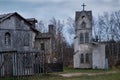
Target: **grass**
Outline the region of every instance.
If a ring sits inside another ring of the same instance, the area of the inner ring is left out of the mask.
[[[105,70],[99,70],[85,69],[78,69],[68,68],[64,68],[64,72],[49,73],[42,75],[36,75],[28,77],[16,78],[0,78],[0,80],[120,80],[120,73],[119,69],[109,69],[108,72],[113,71],[117,71],[117,73],[112,74],[114,73],[102,75],[86,76],[88,75],[80,76],[72,77],[68,78],[59,76],[58,74],[65,73],[80,73],[78,72],[85,73],[93,73],[106,72]]]
[[[82,72],[82,73],[96,73],[96,72],[105,72],[106,70],[103,70],[103,69],[74,69],[74,68],[64,68],[64,72],[63,73],[69,73],[72,72],[72,73],[76,73],[76,72]],[[109,71],[111,71],[109,70]],[[107,70],[108,71],[108,70]]]
[[[105,72],[116,71],[120,71],[120,69],[115,68],[106,70],[102,69],[78,69],[72,68],[64,67],[64,71],[62,72],[60,72],[61,74],[64,73],[62,74],[67,73],[80,73],[78,72],[83,73],[96,73]],[[57,74],[57,73],[56,72],[56,74]],[[58,73],[58,74],[59,74],[59,73]]]
[[[32,79],[28,79],[31,80],[120,80],[120,73],[110,74],[103,75],[89,76],[81,76],[66,78],[67,77],[62,77],[58,75],[53,74],[49,73],[51,74],[46,74],[46,75],[39,77],[41,76],[37,77],[39,76],[35,77],[34,75],[34,79],[30,78]]]
[[[114,74],[103,75],[95,76],[80,76],[68,78],[62,77],[57,75],[49,74],[43,76],[39,76],[35,77],[35,76],[31,78],[27,79],[30,80],[120,80],[120,73],[116,73]]]
[[[3,77],[5,78],[0,78],[0,80],[29,80],[28,77]]]

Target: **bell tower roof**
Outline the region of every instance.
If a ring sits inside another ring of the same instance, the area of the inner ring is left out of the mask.
[[[75,17],[75,21],[77,21],[79,18],[80,17],[84,15],[85,15],[90,19],[88,20],[92,20],[92,11],[76,11]]]
[[[84,3],[81,5],[83,8],[83,10],[81,11],[76,11],[75,16],[75,20],[76,22],[79,18],[80,17],[84,16],[85,14],[87,16],[89,20],[92,20],[92,11],[86,11],[85,8],[86,5]]]

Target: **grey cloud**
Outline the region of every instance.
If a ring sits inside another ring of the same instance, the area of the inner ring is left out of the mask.
[[[54,16],[55,17],[62,19],[64,19],[64,20],[68,17],[72,17],[73,19],[75,15],[75,11],[82,10],[82,6],[81,8],[82,3],[85,3],[87,5],[85,9],[88,10],[92,10],[93,12],[93,16],[97,16],[99,14],[104,13],[102,12],[106,11],[110,12],[115,10],[119,10],[120,4],[120,0],[3,0],[6,1],[10,1],[8,2],[12,1],[16,3],[17,4],[13,6],[9,5],[11,4],[6,5],[9,7],[12,7],[13,9],[14,11],[14,8],[13,7],[19,7],[17,8],[19,11],[22,10],[21,12],[25,14],[32,15],[31,17],[36,17],[40,18],[47,19]],[[24,6],[17,5],[18,3],[19,5],[19,2],[25,5],[27,5],[27,7],[23,8]],[[4,9],[4,4],[3,7]]]
[[[58,3],[66,0],[0,0],[3,1],[9,1],[18,2],[22,2],[35,3],[39,3],[50,2],[54,2]]]

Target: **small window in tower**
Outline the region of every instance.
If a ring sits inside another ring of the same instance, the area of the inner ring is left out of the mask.
[[[85,43],[88,43],[89,41],[89,33],[86,32],[85,35]]]
[[[83,33],[80,33],[80,43],[83,43],[84,42],[84,38]]]
[[[85,19],[85,16],[82,16],[82,19]]]
[[[88,62],[89,64],[89,54],[87,52],[85,57],[87,57],[85,59],[87,64]]]
[[[81,25],[81,28],[86,28],[86,23],[83,21]]]

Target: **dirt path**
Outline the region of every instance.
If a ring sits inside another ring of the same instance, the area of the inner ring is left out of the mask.
[[[110,71],[112,72],[106,72],[94,73],[72,73],[60,74],[59,75],[63,77],[68,77],[81,76],[92,76],[99,75],[103,75],[106,74],[104,75],[109,74],[119,73],[115,71]]]

